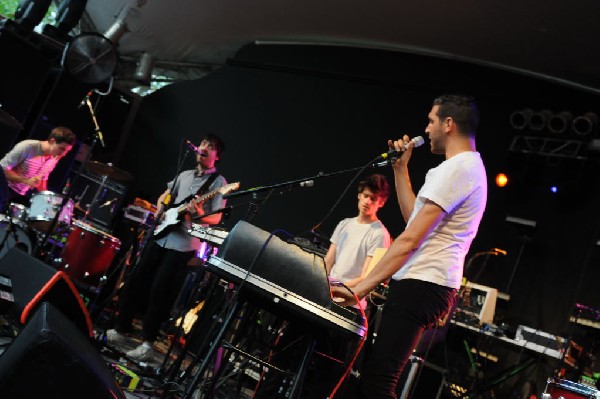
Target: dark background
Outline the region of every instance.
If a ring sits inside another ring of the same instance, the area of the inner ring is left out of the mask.
[[[453,61],[381,51],[331,47],[277,46],[258,47],[248,44],[227,65],[204,79],[175,83],[144,98],[115,88],[106,96],[92,95],[107,147],[96,144],[92,159],[105,163],[111,162],[135,176],[121,205],[128,205],[137,196],[154,203],[176,171],[184,137],[196,142],[207,132],[221,136],[228,146],[217,168],[230,182],[241,181],[241,190],[362,167],[386,150],[386,141],[403,135],[423,135],[433,98],[445,92],[467,92],[477,97],[482,115],[477,146],[487,166],[489,190],[487,210],[469,255],[495,247],[507,250],[508,256],[479,257],[466,276],[510,294],[510,302],[499,305],[496,321],[515,325],[522,324],[565,337],[575,331],[568,319],[576,302],[600,309],[598,250],[598,157],[594,152],[584,154],[586,159],[571,159],[508,151],[514,135],[528,133],[546,136],[547,132],[516,131],[509,122],[510,113],[524,108],[570,111],[576,116],[591,111],[599,113],[597,95],[512,73]],[[26,127],[20,131],[0,125],[0,146],[5,153],[18,141],[27,138],[45,138],[52,127],[63,124],[75,130],[80,144],[90,144],[94,128],[87,107],[77,107],[90,87],[71,78],[61,71],[58,54],[45,51],[6,32],[0,35],[0,54],[6,55],[0,65],[0,104]],[[278,189],[260,203],[252,223],[266,230],[283,229],[293,234],[309,238],[308,231],[327,214],[356,172],[351,171],[316,180],[313,188]],[[318,231],[328,237],[339,219],[356,215],[355,183]],[[426,170],[443,160],[429,153],[427,144],[415,151],[410,165],[415,191],[421,186]],[[393,195],[378,215],[394,237],[405,228]],[[74,150],[52,176],[50,190],[60,192],[67,177],[77,165]],[[251,198],[245,195],[228,201],[235,209],[224,223],[228,228],[247,216]],[[536,229],[529,229],[504,221],[508,215],[536,221]],[[121,213],[116,209],[112,233],[125,240]],[[496,187],[493,180],[499,171],[508,174],[511,183],[505,188]],[[393,178],[389,167],[366,169],[363,174],[378,172]],[[188,156],[185,168],[193,168],[192,156]],[[549,191],[553,184],[560,190],[555,195]]]

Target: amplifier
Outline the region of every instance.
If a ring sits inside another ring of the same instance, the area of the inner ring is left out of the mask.
[[[498,289],[473,283],[467,282],[461,290],[461,294],[455,316],[457,318],[462,319],[466,322],[472,321],[476,321],[481,324],[486,323],[491,323],[494,317],[497,297],[498,297]]]
[[[76,180],[70,179],[74,182],[71,193],[73,199],[77,207],[83,211],[91,207],[87,220],[104,228],[109,228],[114,218],[117,214],[125,195],[127,187],[117,181],[94,174],[88,171],[83,171]],[[91,203],[95,200],[95,204]]]
[[[153,224],[155,216],[155,212],[135,205],[130,205],[124,208],[123,207],[124,216],[125,218],[146,226],[150,226]]]
[[[561,358],[563,353],[564,348],[567,341],[565,338],[523,325],[519,325],[516,332],[515,341],[520,342],[526,342],[527,347],[538,352],[543,353],[556,358]]]

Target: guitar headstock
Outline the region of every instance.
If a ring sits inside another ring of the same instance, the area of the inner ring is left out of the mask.
[[[240,186],[240,182],[236,182],[234,183],[230,183],[223,186],[218,189],[218,192],[223,195],[224,195],[232,191],[237,190]]]

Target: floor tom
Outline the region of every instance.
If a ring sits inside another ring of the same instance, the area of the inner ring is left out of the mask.
[[[61,255],[61,268],[68,276],[77,281],[92,286],[97,286],[100,280],[110,266],[116,254],[119,250],[121,244],[120,240],[90,225],[80,221],[74,220]]]

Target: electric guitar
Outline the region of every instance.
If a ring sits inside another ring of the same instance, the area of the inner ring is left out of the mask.
[[[239,182],[235,182],[223,186],[200,196],[194,196],[192,200],[183,203],[178,206],[169,209],[164,213],[159,225],[155,228],[154,235],[155,237],[159,238],[165,235],[175,227],[182,221],[182,216],[187,210],[188,205],[191,204],[198,205],[218,194],[224,195],[239,188],[240,184]]]

